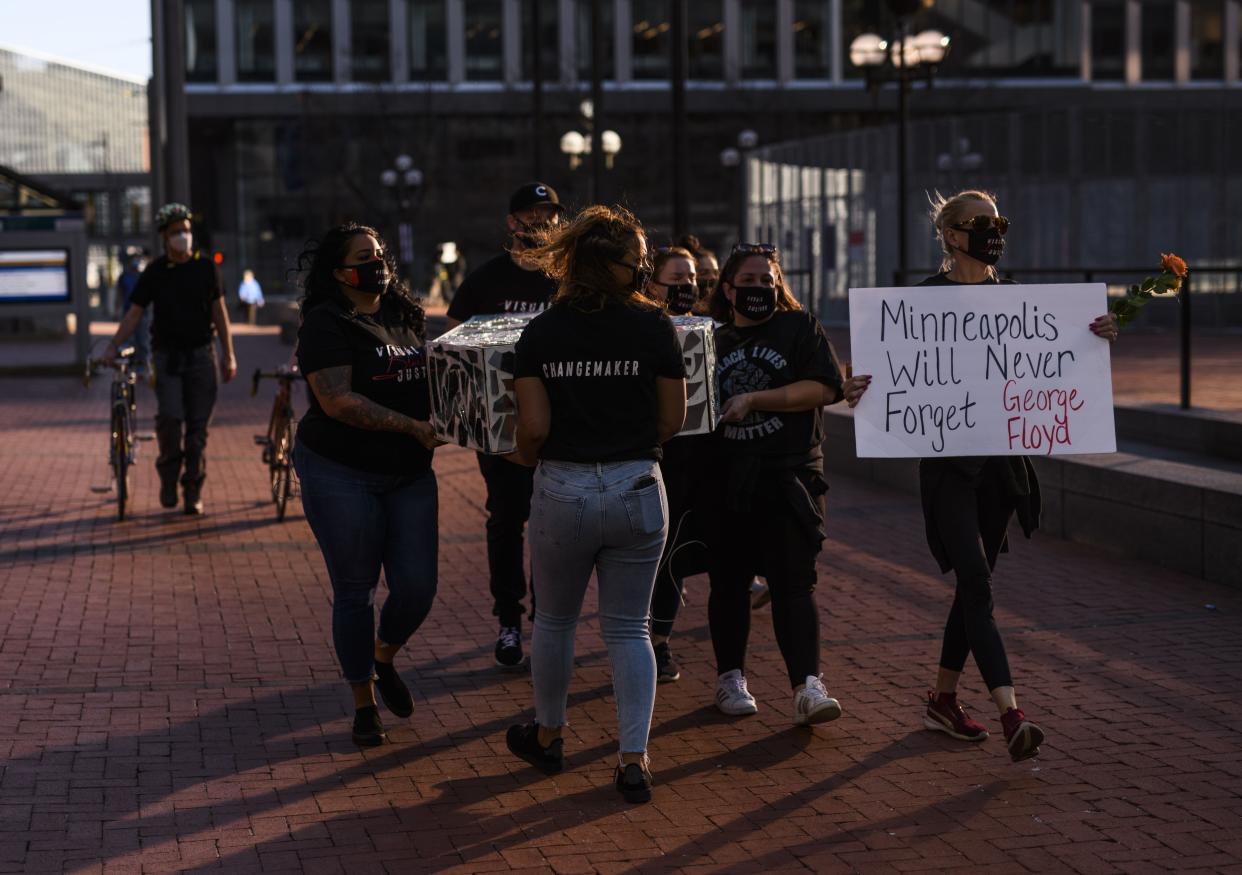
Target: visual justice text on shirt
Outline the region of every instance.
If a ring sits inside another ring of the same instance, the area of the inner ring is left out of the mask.
[[[639,362],[635,360],[603,360],[587,361],[579,360],[577,361],[568,361],[546,362],[542,364],[543,375],[547,378],[577,377],[639,376]]]
[[[416,347],[387,344],[375,347],[375,352],[378,358],[387,358],[387,365],[384,372],[375,374],[371,379],[376,382],[394,380],[402,383],[417,380],[425,380],[427,376],[425,349],[421,347]]]

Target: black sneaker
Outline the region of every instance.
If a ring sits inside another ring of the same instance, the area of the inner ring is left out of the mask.
[[[616,788],[627,802],[634,803],[642,803],[649,802],[652,797],[653,778],[650,772],[640,764],[632,763],[624,766],[618,765],[615,776],[615,784]]]
[[[521,631],[520,626],[501,626],[494,653],[496,665],[505,669],[516,669],[523,666],[524,658],[521,641]]]
[[[538,723],[531,723],[511,726],[506,735],[506,742],[510,751],[546,774],[550,775],[560,773],[563,768],[563,741],[559,737],[546,747],[539,744],[538,737]]]
[[[377,706],[369,705],[356,710],[353,726],[352,735],[354,743],[361,747],[375,747],[384,744],[386,737],[379,714]]]
[[[161,482],[159,497],[160,505],[166,509],[172,509],[177,507],[178,503],[178,497],[177,482],[174,480],[167,482]]]
[[[375,668],[376,678],[375,685],[382,700],[389,711],[399,718],[407,718],[413,713],[414,705],[408,688],[392,664],[375,661]]]
[[[661,684],[678,681],[680,677],[679,667],[672,657],[667,641],[653,646],[657,667],[657,682]]]

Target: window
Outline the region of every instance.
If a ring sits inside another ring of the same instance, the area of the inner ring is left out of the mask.
[[[634,79],[671,79],[671,22],[668,16],[670,5],[666,0],[635,0],[632,4],[633,22],[633,45],[632,58]]]
[[[598,9],[600,32],[601,56],[601,79],[614,78],[614,27],[613,6],[611,2],[595,3],[591,0],[577,0],[575,11],[576,40],[579,79],[590,82],[592,75],[592,57],[591,12],[593,6]]]
[[[723,3],[719,0],[690,0],[687,13],[688,61],[687,76],[692,79],[717,80],[723,78]]]
[[[411,0],[408,11],[408,17],[410,33],[409,41],[410,79],[417,81],[443,81],[447,78],[446,24],[444,0]]]
[[[1190,62],[1192,79],[1219,80],[1224,77],[1224,0],[1191,0]]]
[[[825,79],[830,77],[832,60],[830,39],[831,31],[831,0],[796,0],[794,14],[794,57],[795,76],[801,78]]]
[[[942,67],[946,76],[1030,77],[1075,76],[1080,75],[1080,46],[1081,8],[1078,3],[1065,0],[999,0],[985,5],[969,0],[943,0],[926,13],[918,16],[913,31],[934,27],[951,38],[950,48]]]
[[[465,0],[465,71],[467,80],[498,80],[502,78],[502,16],[500,0]]]
[[[185,0],[185,23],[186,33],[185,42],[186,80],[193,82],[212,81],[217,78],[217,59],[215,5],[214,0]]]
[[[1097,0],[1091,3],[1091,38],[1092,78],[1096,80],[1118,80],[1124,78],[1125,56],[1125,3],[1120,0]]]
[[[300,0],[294,6],[294,77],[300,81],[330,81],[333,77],[333,62],[331,20],[331,0]]]
[[[522,25],[522,77],[526,80],[533,80],[534,60],[539,57],[542,78],[545,82],[559,80],[559,32],[558,13],[559,3],[555,0],[523,0],[521,5]],[[534,31],[534,12],[538,3],[540,31],[537,36]]]
[[[776,64],[776,48],[775,5],[767,0],[742,0],[741,19],[742,42],[741,53],[742,77],[750,79],[775,79],[777,75]]]
[[[1141,37],[1142,79],[1147,80],[1166,81],[1175,78],[1174,56],[1175,52],[1176,10],[1174,1],[1154,2],[1148,1],[1141,6]]]
[[[236,51],[237,59],[237,77],[239,81],[273,81],[275,77],[274,50],[273,0],[235,0]]]
[[[351,67],[353,81],[384,81],[391,78],[388,34],[389,30],[387,0],[351,0],[350,9],[352,56]]]

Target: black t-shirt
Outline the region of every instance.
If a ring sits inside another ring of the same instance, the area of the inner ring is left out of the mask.
[[[163,351],[194,349],[210,343],[215,335],[211,309],[214,301],[223,296],[222,282],[216,264],[196,252],[188,261],[178,264],[163,255],[152,261],[142,273],[132,294],[131,303],[145,308],[154,304],[151,328],[153,349]]]
[[[835,352],[820,323],[804,310],[777,312],[763,324],[744,328],[732,323],[717,328],[715,336],[718,382],[722,406],[733,395],[778,388],[804,380],[815,380],[840,390],[842,378]],[[725,452],[752,455],[821,458],[820,446],[824,438],[821,411],[817,409],[787,413],[752,411],[742,422],[721,424],[717,431]]]
[[[335,301],[322,304],[306,313],[298,335],[298,360],[301,371],[308,375],[327,368],[346,366],[352,367],[351,390],[389,409],[420,420],[429,419],[430,403],[425,346],[413,330],[401,324],[398,306],[390,299],[382,299],[380,311],[369,315],[346,309]],[[409,434],[358,428],[331,417],[324,412],[313,391],[309,391],[310,406],[299,426],[297,438],[313,451],[343,465],[370,472],[406,475],[423,474],[431,467],[432,453]]]
[[[966,285],[969,283],[961,283],[950,278],[947,273],[942,272],[928,277],[918,283],[917,286],[937,286]],[[1015,280],[1007,278],[997,278],[989,277],[977,284],[1017,284]]]
[[[519,313],[538,312],[544,310],[557,290],[556,282],[540,271],[525,270],[516,264],[507,252],[491,259],[467,276],[454,295],[447,312],[448,317],[464,322],[474,316],[504,313]]]
[[[685,369],[682,348],[670,319],[661,309],[609,300],[600,311],[586,312],[564,303],[554,305],[527,324],[516,346],[515,378],[537,377],[543,380],[551,403],[550,433],[540,455],[542,459],[587,463],[661,458],[658,430],[657,378],[685,378]]]

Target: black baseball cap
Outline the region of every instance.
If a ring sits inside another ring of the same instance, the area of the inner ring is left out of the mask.
[[[539,182],[530,182],[517,189],[511,196],[509,206],[509,213],[514,214],[541,204],[549,204],[555,207],[560,212],[564,212],[564,207],[560,204],[558,196],[554,189],[545,183]]]

